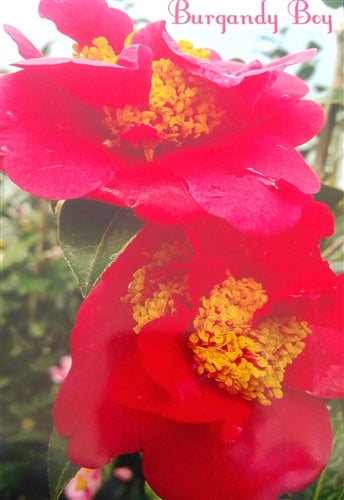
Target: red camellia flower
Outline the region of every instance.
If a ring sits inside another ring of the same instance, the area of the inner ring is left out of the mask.
[[[319,189],[319,182],[295,147],[310,139],[323,125],[323,111],[316,103],[302,99],[308,90],[307,84],[283,71],[288,65],[303,62],[314,55],[313,49],[285,57],[264,66],[258,60],[248,64],[235,61],[224,61],[213,51],[194,48],[188,41],[176,43],[167,33],[163,22],[151,23],[133,34],[133,23],[125,13],[107,6],[105,0],[40,0],[39,14],[53,21],[59,30],[75,40],[73,58],[46,58],[15,28],[7,26],[6,30],[18,45],[20,54],[28,60],[15,64],[22,70],[2,77],[1,127],[2,136],[0,145],[4,169],[10,178],[22,188],[38,196],[54,199],[85,197],[132,208],[140,218],[168,225],[194,219],[206,212],[224,219],[245,232],[270,234],[292,227],[301,217],[303,198]]]
[[[318,203],[304,205],[301,220],[286,233],[262,238],[241,233],[219,219],[209,216],[172,228],[147,224],[111,267],[104,273],[100,282],[81,306],[71,340],[72,367],[58,395],[54,408],[54,419],[60,435],[70,436],[68,453],[71,460],[81,466],[98,468],[118,454],[142,450],[144,473],[151,486],[165,500],[268,500],[303,488],[317,477],[330,457],[332,436],[328,412],[321,398],[343,397],[343,358],[338,295],[341,282],[320,257],[317,241],[331,232],[332,220],[325,206]]]

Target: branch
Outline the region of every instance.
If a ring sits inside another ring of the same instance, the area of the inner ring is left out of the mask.
[[[319,135],[317,145],[315,151],[315,158],[313,168],[320,180],[323,180],[325,173],[326,162],[330,143],[333,130],[336,123],[336,115],[341,106],[339,103],[331,103],[325,108],[326,118],[325,124]],[[337,48],[334,72],[331,84],[331,89],[344,89],[344,74],[343,70],[344,62],[344,23],[341,24],[336,31],[337,37]]]

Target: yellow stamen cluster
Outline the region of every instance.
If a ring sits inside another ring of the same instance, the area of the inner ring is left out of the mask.
[[[122,302],[130,302],[133,307],[133,317],[137,325],[134,329],[135,333],[139,333],[142,327],[151,320],[159,318],[165,315],[172,315],[176,313],[176,308],[175,299],[178,295],[186,305],[190,302],[188,288],[187,276],[184,270],[178,266],[172,267],[170,263],[181,263],[190,258],[192,254],[192,247],[187,243],[176,242],[173,244],[164,243],[159,251],[151,256],[151,262],[138,269],[133,275],[134,279],[129,285],[128,289],[129,294],[122,298]]]
[[[130,125],[142,123],[154,127],[160,136],[160,142],[171,142],[177,145],[189,138],[196,139],[203,135],[210,134],[221,122],[224,112],[216,101],[216,94],[213,88],[199,77],[190,74],[178,67],[168,59],[161,59],[157,61],[153,61],[152,66],[153,71],[151,91],[149,97],[149,109],[142,109],[129,105],[123,108],[114,110],[108,107],[104,108],[105,116],[103,123],[108,127],[115,138],[128,129]],[[111,147],[118,147],[118,142],[107,141],[107,145]],[[158,143],[146,147],[143,143],[143,148],[154,150]]]
[[[115,64],[118,58],[113,49],[109,44],[107,39],[101,36],[92,40],[92,45],[90,46],[85,45],[81,50],[78,43],[73,44],[73,58],[83,58],[92,60],[96,60]],[[131,44],[131,40],[136,30],[133,30],[126,38],[124,42],[123,46],[126,47]]]
[[[148,162],[153,160],[155,148],[161,143],[173,143],[177,145],[189,138],[196,139],[203,135],[209,134],[220,125],[225,112],[216,101],[216,93],[213,87],[201,78],[190,74],[177,66],[170,59],[161,59],[152,63],[153,74],[148,109],[141,109],[135,106],[127,105],[119,109],[113,109],[104,105],[104,115],[103,124],[109,128],[112,137],[103,142],[105,146],[118,149],[121,144],[120,134],[127,131],[132,124],[144,124],[154,127],[160,138],[152,140],[142,140],[137,144],[131,143],[131,147],[142,148]],[[105,36],[93,39],[92,45],[80,48],[78,44],[73,45],[73,57],[101,61],[115,64],[118,58]],[[183,40],[179,42],[181,50],[197,58],[207,60],[211,51],[200,48],[194,48],[191,42]],[[134,32],[128,35],[123,46],[129,45]]]
[[[193,324],[194,330],[189,337],[188,345],[192,350],[199,375],[205,374],[219,383],[220,387],[232,394],[240,395],[248,400],[256,400],[265,405],[271,404],[269,399],[282,397],[281,383],[284,377],[285,368],[304,348],[303,340],[310,332],[306,322],[297,320],[293,317],[270,318],[261,322],[254,329],[252,322],[254,313],[266,303],[267,296],[261,285],[252,278],[244,278],[236,281],[231,275],[223,283],[213,288],[208,298],[202,297],[201,306]]]
[[[79,58],[83,58],[111,63],[117,63],[117,57],[112,48],[105,37],[99,37],[92,41],[93,45],[89,46],[85,45],[81,50],[78,44],[74,44],[73,47],[74,52],[72,57]]]
[[[205,49],[201,48],[194,48],[193,44],[189,41],[183,40],[179,40],[178,44],[180,48],[183,52],[191,55],[199,59],[208,60],[210,54],[210,50]]]

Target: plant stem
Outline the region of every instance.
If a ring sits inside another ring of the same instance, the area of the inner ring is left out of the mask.
[[[323,470],[317,482],[316,487],[313,498],[312,500],[320,500],[320,495],[324,478],[325,476],[325,470]]]

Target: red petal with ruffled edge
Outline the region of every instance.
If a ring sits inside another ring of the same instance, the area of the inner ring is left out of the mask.
[[[303,192],[313,194],[319,190],[320,184],[316,176],[304,160],[301,154],[292,147],[289,143],[274,135],[269,135],[259,130],[250,130],[239,134],[219,137],[210,141],[205,140],[201,147],[184,147],[182,151],[171,153],[162,158],[157,158],[156,163],[183,177],[188,184],[197,187],[204,177],[206,186],[206,177],[216,175],[223,176],[231,174],[239,178],[246,174],[257,176],[267,185],[274,186],[274,181],[285,180]],[[181,167],[187,164],[187,169]],[[202,189],[206,193],[205,185]]]
[[[84,59],[48,58],[32,59],[14,64],[17,66],[34,75],[39,83],[41,75],[50,79],[51,95],[61,87],[80,100],[100,110],[107,106],[115,108],[121,108],[127,104],[136,105],[141,105],[147,102],[150,88],[152,71],[151,66],[151,52],[149,48],[141,46],[131,46],[123,50],[116,64]],[[37,82],[37,93],[40,88]]]
[[[269,407],[257,405],[238,442],[233,445],[226,444],[220,426],[216,424],[192,426],[187,424],[157,423],[157,434],[155,438],[147,440],[143,448],[143,465],[145,477],[157,494],[169,500],[226,500],[230,498],[237,500],[274,500],[283,493],[296,491],[305,487],[318,476],[330,457],[332,435],[328,412],[323,402],[310,396],[290,392]]]
[[[266,65],[261,64],[259,61],[253,61],[247,64],[230,61],[214,60],[208,61],[196,58],[189,54],[183,52],[175,41],[165,29],[166,21],[158,21],[149,24],[134,34],[133,39],[133,43],[145,44],[153,48],[155,60],[162,58],[168,58],[191,73],[207,79],[224,88],[230,88],[237,85],[244,79],[252,76],[263,75],[262,77],[267,84],[271,83],[276,77],[278,73],[282,71],[288,66],[306,61],[316,55],[316,49],[310,49],[286,56],[276,60]]]
[[[314,325],[310,325],[312,333],[308,335],[305,341],[306,346],[299,356],[287,367],[284,381],[284,385],[303,391],[308,392],[320,398],[344,398],[344,362],[343,339],[342,332],[327,328]]]
[[[261,97],[254,110],[254,113],[251,120],[255,127],[259,126],[262,133],[280,137],[291,145],[296,146],[306,142],[319,132],[324,123],[324,113],[323,108],[313,101],[301,100],[299,99],[309,92],[308,86],[300,79],[286,73],[280,73],[273,84]]]
[[[93,39],[101,36],[106,38],[117,55],[122,50],[125,39],[133,30],[133,22],[127,14],[117,9],[108,6],[105,0],[93,0],[89,2],[85,2],[85,0],[41,0],[39,6],[39,12],[40,16],[53,21],[60,32],[68,36],[77,42],[81,47],[85,45],[91,45]]]

